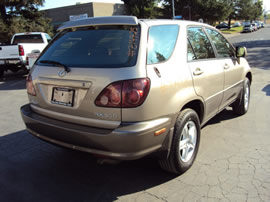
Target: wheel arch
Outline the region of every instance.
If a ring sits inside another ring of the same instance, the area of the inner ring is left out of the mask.
[[[194,100],[190,101],[183,106],[181,110],[181,111],[188,108],[193,109],[197,114],[199,118],[201,124],[203,122],[204,114],[204,105],[202,101],[198,99],[196,100]]]
[[[248,78],[251,84],[252,82],[252,76],[251,72],[249,72],[246,74],[246,78]]]

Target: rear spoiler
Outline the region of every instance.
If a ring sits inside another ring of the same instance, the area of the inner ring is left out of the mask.
[[[96,26],[99,25],[138,25],[138,21],[137,17],[133,16],[108,16],[104,17],[93,17],[85,19],[77,20],[73,21],[69,21],[65,23],[57,29],[57,31],[61,31],[65,29],[76,27]]]

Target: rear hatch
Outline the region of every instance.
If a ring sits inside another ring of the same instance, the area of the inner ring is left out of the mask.
[[[114,91],[112,83],[118,81],[136,78],[136,66],[140,36],[140,26],[136,25],[95,25],[91,26],[77,27],[68,28],[59,33],[38,59],[31,73],[36,93],[36,96],[30,96],[31,108],[38,113],[56,119],[79,124],[97,127],[113,129],[119,126],[121,122],[121,107],[104,107],[98,106],[96,99],[104,90],[107,86],[112,91]],[[101,103],[107,102],[114,98],[101,97]]]

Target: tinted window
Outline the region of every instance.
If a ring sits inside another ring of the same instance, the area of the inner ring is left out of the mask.
[[[234,49],[230,44],[221,34],[214,30],[210,29],[206,29],[206,30],[213,42],[217,51],[219,57],[233,57],[235,56],[235,52]]]
[[[45,36],[47,40],[47,42],[50,42],[51,41],[51,37],[47,34],[45,34]]]
[[[208,38],[204,31],[200,28],[194,27],[190,27],[192,28],[188,28],[188,38],[195,53],[197,59],[204,59],[211,58],[215,58],[215,56],[214,51]]]
[[[41,60],[52,60],[63,64],[70,67],[101,68],[126,67],[133,66],[136,64],[140,34],[140,28],[137,26],[125,26],[95,26],[72,29],[63,32],[58,35],[49,46],[42,56],[38,59],[37,64],[51,66],[51,64],[40,63]]]
[[[153,64],[162,62],[168,60],[172,54],[173,51],[175,46],[179,30],[179,26],[175,25],[164,25],[160,26],[155,26],[151,27],[149,31],[148,44],[148,49],[147,64]]]
[[[29,35],[18,35],[14,37],[13,44],[24,43],[43,43],[43,40],[40,34],[33,34]]]

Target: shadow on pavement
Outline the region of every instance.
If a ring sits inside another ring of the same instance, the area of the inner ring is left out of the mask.
[[[247,41],[238,43],[234,43],[234,46],[245,46],[247,49],[248,54],[247,55],[247,59],[249,63],[250,66],[253,67],[261,69],[268,70],[270,69],[270,48],[269,50],[270,44],[270,40],[260,40],[256,41]]]
[[[144,159],[133,161],[124,162],[114,165],[105,164],[101,165],[96,163],[97,160],[87,153],[73,151],[54,146],[33,137],[24,130],[15,133],[0,137],[0,189],[1,201],[102,201],[112,201],[124,195],[132,194],[167,182],[177,177],[161,170],[155,159]]]
[[[236,118],[240,117],[239,116],[233,113],[232,109],[231,109],[228,107],[214,117],[208,122],[207,123],[205,126],[210,125],[212,125],[220,123],[224,121],[229,120]]]
[[[16,73],[9,72],[4,75],[3,78],[0,78],[0,90],[17,90],[26,89],[26,85],[25,82],[27,74],[26,73],[22,71],[21,73],[21,71]]]
[[[267,96],[270,96],[270,84],[267,85],[261,90],[266,93]]]

